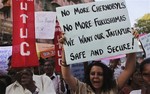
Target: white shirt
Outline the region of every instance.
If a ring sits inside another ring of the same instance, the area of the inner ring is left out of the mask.
[[[4,94],[32,94],[28,89],[24,89],[16,80],[15,82],[9,85],[6,89],[6,93]]]
[[[139,90],[134,90],[129,93],[131,94],[141,94],[141,89]]]
[[[53,83],[51,79],[48,78],[50,77],[43,75],[33,75],[33,79],[35,82],[36,86],[40,88],[40,90],[39,94],[56,94],[55,89]],[[41,91],[41,89],[42,89],[42,90]]]
[[[52,82],[53,82],[56,93],[57,94],[67,94],[67,91],[66,86],[64,81],[63,83],[65,87],[65,92],[62,92],[61,90],[61,86],[60,75],[56,75],[54,72],[53,74],[50,78],[53,76]],[[45,73],[44,75],[46,75]]]
[[[49,77],[42,75],[33,75],[33,79],[35,82],[35,86],[36,84],[39,93],[37,94],[56,94],[52,81],[49,79]],[[10,85],[6,88],[6,93],[4,94],[33,94],[27,89],[25,89],[16,81]]]

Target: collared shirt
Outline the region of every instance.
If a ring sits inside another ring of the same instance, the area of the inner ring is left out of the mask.
[[[129,93],[131,94],[141,94],[141,89],[139,90],[134,90]]]
[[[48,78],[50,77],[43,75],[33,75],[33,79],[35,82],[36,86],[40,88],[39,93],[40,94],[56,94],[55,89],[53,83],[51,79]]]
[[[6,93],[4,94],[33,94],[27,89],[25,89],[16,81],[10,85],[6,88]]]
[[[61,89],[61,83],[62,85],[60,75],[56,75],[54,72],[53,75],[50,77],[53,83],[56,93],[57,94],[67,94],[67,91],[66,86],[64,80],[63,83],[65,89],[64,93]],[[44,75],[46,75],[45,73]]]
[[[33,75],[33,80],[35,81],[35,85],[37,86],[36,92],[33,93],[35,94],[56,94],[53,83],[52,82],[49,78],[49,77],[42,75]],[[6,88],[6,93],[4,94],[33,94],[27,89],[25,89],[16,81],[10,85]]]

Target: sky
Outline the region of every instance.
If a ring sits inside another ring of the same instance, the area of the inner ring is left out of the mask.
[[[143,16],[145,15],[143,14],[150,13],[150,0],[125,0],[128,12],[131,24],[132,28],[133,26],[136,21],[136,19],[138,19],[142,17]],[[100,0],[94,0],[97,1],[102,1]]]

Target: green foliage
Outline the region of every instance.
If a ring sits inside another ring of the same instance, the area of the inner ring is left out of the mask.
[[[150,12],[149,14],[145,14],[142,18],[138,19],[136,24],[135,25],[135,26],[138,30],[139,33],[150,33]]]

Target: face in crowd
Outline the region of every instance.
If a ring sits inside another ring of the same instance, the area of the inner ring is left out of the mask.
[[[115,86],[112,80],[114,79],[113,76],[113,71],[108,67],[104,64],[98,61],[95,61],[90,64],[89,65],[86,69],[85,78],[85,82],[91,86],[93,90],[102,90],[106,91],[109,90],[114,86]]]
[[[140,72],[138,71],[137,71],[133,74],[132,79],[132,84],[138,88],[140,89],[143,85],[143,80]]]
[[[91,69],[90,74],[90,79],[91,83],[95,89],[98,89],[102,87],[103,81],[103,77],[104,79],[103,74],[103,69],[101,67],[97,66],[93,66]]]
[[[146,86],[150,86],[150,58],[146,59],[141,63],[140,69],[142,77],[142,78],[144,81]]]
[[[27,87],[34,83],[33,78],[32,79],[33,74],[31,70],[29,69],[25,69],[21,70],[17,75],[18,77],[18,79],[17,79],[20,84],[24,87]]]
[[[46,62],[45,60],[44,67],[44,71],[46,74],[51,76],[53,74],[54,68],[53,62],[47,60]]]

